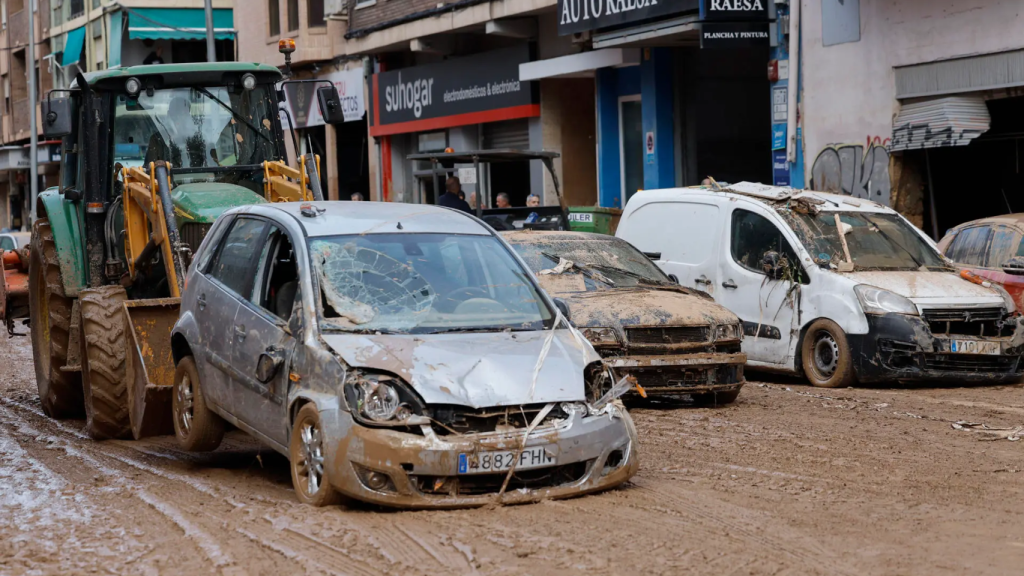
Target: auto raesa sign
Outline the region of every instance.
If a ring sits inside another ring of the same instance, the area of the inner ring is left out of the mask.
[[[699,0],[558,0],[559,34],[563,35],[605,28],[687,12],[697,12]]]

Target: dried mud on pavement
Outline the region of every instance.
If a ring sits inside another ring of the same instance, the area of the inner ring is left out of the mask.
[[[171,437],[135,442],[93,442],[83,435],[81,421],[54,422],[42,414],[36,394],[28,338],[0,340],[0,574],[112,573],[275,574],[300,572],[360,576],[383,574],[961,574],[1013,574],[1024,565],[1024,444],[952,428],[953,421],[969,421],[1007,429],[1024,423],[1024,388],[1006,387],[818,390],[794,381],[750,382],[735,405],[721,409],[637,408],[632,411],[642,437],[641,472],[627,487],[600,495],[523,506],[446,512],[390,512],[367,507],[314,509],[295,502],[285,460],[235,431],[217,452],[199,456],[178,451]]]

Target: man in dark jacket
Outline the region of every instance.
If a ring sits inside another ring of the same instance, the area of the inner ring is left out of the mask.
[[[467,202],[459,197],[459,193],[461,190],[461,183],[457,177],[449,177],[446,181],[446,192],[438,198],[438,205],[461,210],[472,214],[472,210]]]

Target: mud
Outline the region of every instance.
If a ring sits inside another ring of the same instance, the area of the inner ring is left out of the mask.
[[[97,443],[85,437],[83,420],[52,421],[44,416],[36,396],[28,337],[0,340],[0,574],[121,573],[260,574],[307,573],[364,576],[383,574],[920,574],[1016,574],[1024,563],[1024,533],[1018,524],[1024,510],[1024,444],[952,427],[957,421],[1011,430],[1024,424],[1023,386],[818,390],[794,381],[750,382],[733,405],[716,409],[697,409],[654,403],[632,410],[642,441],[640,473],[622,489],[565,501],[447,512],[388,512],[365,506],[318,509],[296,503],[285,460],[237,431],[229,434],[220,450],[206,455],[178,452],[171,437]]]

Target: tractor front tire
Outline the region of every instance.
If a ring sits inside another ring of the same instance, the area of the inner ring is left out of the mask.
[[[126,298],[124,287],[114,285],[83,290],[80,295],[80,303],[82,334],[82,380],[88,433],[96,440],[129,438],[131,434],[127,389],[128,383],[126,364],[127,342],[128,334],[122,305]]]
[[[59,419],[81,417],[83,410],[83,398],[80,374],[61,370],[67,363],[71,321],[74,299],[66,297],[61,279],[54,238],[47,219],[41,218],[33,223],[29,259],[30,327],[37,386],[43,411],[49,417]]]

